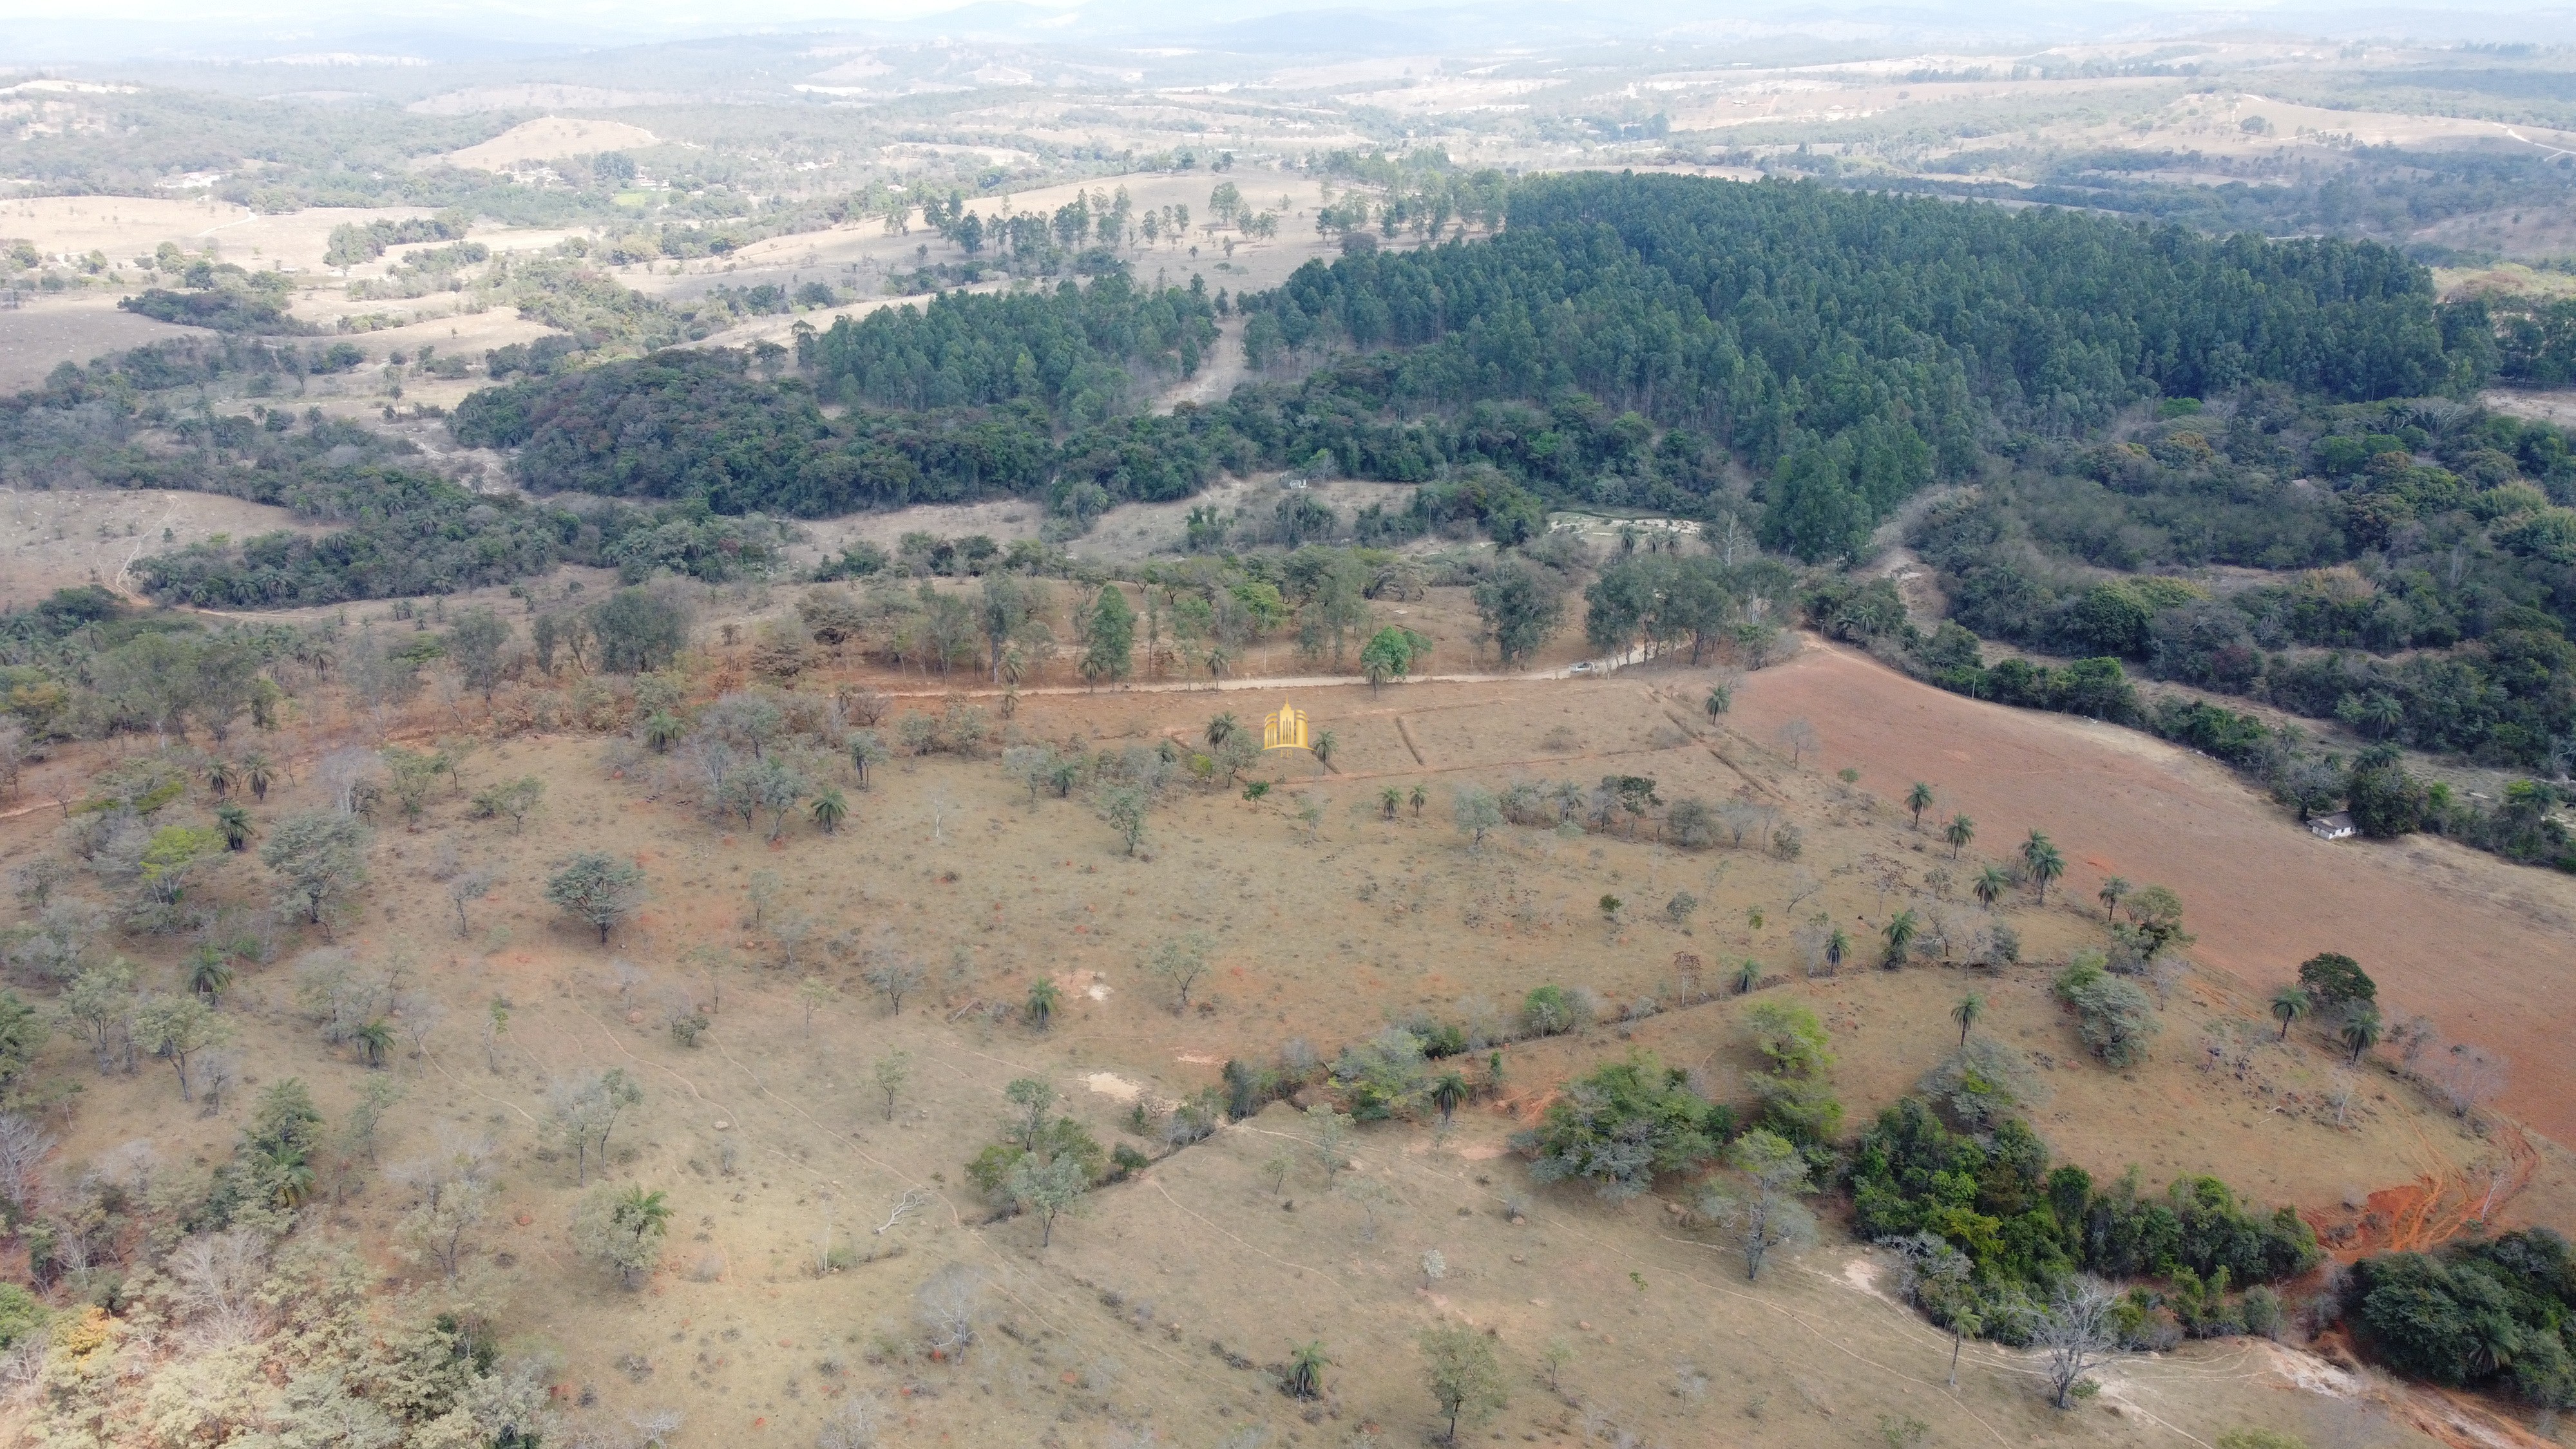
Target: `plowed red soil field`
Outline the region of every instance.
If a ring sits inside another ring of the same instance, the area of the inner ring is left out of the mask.
[[[2383,1013],[2391,1025],[2420,1012],[2436,1021],[2445,1040],[2478,1044],[2511,1058],[2511,1078],[2498,1106],[2562,1145],[2576,1145],[2576,1064],[2563,1049],[2576,975],[2576,879],[2509,863],[2426,836],[2395,843],[2317,840],[2219,762],[2112,725],[1988,704],[1921,685],[1853,651],[1813,643],[1794,660],[1749,676],[1730,722],[1760,740],[1801,716],[1820,732],[1822,768],[1859,767],[1863,786],[1892,799],[1917,779],[1937,786],[1940,816],[1963,810],[1977,823],[1975,850],[2000,857],[2036,828],[2049,832],[2069,862],[2063,889],[2082,901],[2109,875],[2171,887],[2184,898],[2195,958],[2243,981],[2252,1010],[2310,954],[2335,949],[2356,957],[2379,983]]]

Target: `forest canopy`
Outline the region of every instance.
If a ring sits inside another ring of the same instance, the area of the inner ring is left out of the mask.
[[[1078,523],[1117,501],[1187,497],[1219,468],[1288,467],[1322,454],[1338,471],[1395,481],[1432,481],[1444,470],[1483,462],[1547,501],[1705,511],[1731,459],[1755,472],[1765,542],[1812,562],[1848,555],[1898,503],[1937,478],[1964,476],[2010,434],[2079,434],[2144,396],[2213,393],[2264,380],[2341,401],[2424,394],[2473,385],[2492,368],[2485,323],[2437,308],[2426,272],[2384,247],[2327,240],[2218,239],[2064,211],[2011,211],[1791,185],[1588,174],[1522,184],[1499,238],[1309,263],[1279,289],[1229,301],[1198,287],[1140,290],[1120,273],[1013,296],[947,295],[800,337],[797,376],[763,377],[740,354],[666,354],[484,391],[459,408],[455,431],[468,444],[521,448],[517,472],[531,490],[704,498],[720,512],[819,513],[1045,490],[1051,507]],[[1198,370],[1227,311],[1243,312],[1245,355],[1257,371],[1302,360],[1300,381],[1248,383],[1225,402],[1157,417],[1134,410],[1144,381]]]

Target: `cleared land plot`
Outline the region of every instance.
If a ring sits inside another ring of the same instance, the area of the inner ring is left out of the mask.
[[[1764,735],[1795,716],[1813,721],[1829,768],[1854,763],[1874,786],[1894,794],[1918,778],[1940,787],[1943,811],[1963,810],[1978,822],[1981,843],[2000,853],[2033,828],[2046,829],[2069,857],[2068,890],[2084,897],[2108,874],[2172,886],[2190,906],[2196,958],[2237,978],[2251,1002],[2294,975],[2298,962],[2324,949],[2359,958],[2379,982],[2387,1020],[2429,1014],[2449,1039],[2480,1044],[2512,1058],[2513,1079],[2503,1098],[2505,1108],[2561,1143],[2576,1142],[2576,1070],[2562,1048],[2568,929],[2576,923],[2576,880],[2513,865],[2424,836],[2393,844],[2318,841],[2211,760],[2112,726],[1981,703],[1915,683],[1838,648],[1815,647],[1788,664],[1753,675],[1740,696],[1738,722]]]

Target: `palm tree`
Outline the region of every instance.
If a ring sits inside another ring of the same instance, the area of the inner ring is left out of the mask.
[[[1737,969],[1731,978],[1737,995],[1748,994],[1760,985],[1763,973],[1761,965],[1755,958],[1747,958]]]
[[[238,771],[235,765],[219,757],[209,758],[205,768],[207,784],[218,801],[224,799],[238,780]]]
[[[1428,797],[1427,785],[1418,782],[1410,791],[1409,802],[1414,816],[1419,819],[1427,803]]]
[[[637,1183],[620,1196],[613,1213],[612,1220],[639,1238],[657,1229],[665,1228],[672,1212],[663,1191],[646,1191]]]
[[[1430,1099],[1440,1112],[1444,1123],[1451,1121],[1455,1110],[1469,1095],[1469,1086],[1462,1073],[1450,1069],[1435,1079],[1430,1088]]]
[[[1392,820],[1397,816],[1402,802],[1402,791],[1396,787],[1387,787],[1381,792],[1380,801],[1384,818]]]
[[[2037,887],[2037,904],[2044,906],[2047,886],[2063,874],[2065,867],[2064,857],[2044,833],[2034,829],[2022,849],[2023,859]]]
[[[1205,738],[1211,748],[1219,747],[1240,727],[1231,712],[1221,713],[1210,720],[1205,728]]]
[[[1040,1032],[1047,1030],[1061,1000],[1061,991],[1052,980],[1042,977],[1034,981],[1029,988],[1026,1006],[1027,1015],[1033,1027]]]
[[[317,1176],[302,1150],[287,1144],[280,1144],[256,1159],[259,1171],[272,1185],[276,1205],[285,1208],[297,1207],[309,1193]]]
[[[350,1037],[357,1045],[368,1066],[372,1068],[381,1068],[395,1040],[394,1030],[384,1018],[375,1018],[356,1028]]]
[[[1328,766],[1336,742],[1334,733],[1329,729],[1315,735],[1311,744],[1311,750],[1319,762]]]
[[[1935,800],[1934,789],[1927,783],[1918,781],[1913,784],[1906,798],[1906,804],[1913,816],[1913,828],[1919,832],[1922,814],[1932,806]]]
[[[237,852],[244,850],[255,833],[249,812],[239,805],[225,804],[217,807],[215,812],[218,828],[222,834],[228,850]]]
[[[1972,1027],[1983,1017],[1986,1004],[1981,995],[1972,992],[1966,995],[1951,1009],[1950,1018],[1960,1026],[1960,1046],[1963,1050]]]
[[[2383,691],[2374,690],[2360,703],[2357,713],[2359,722],[2374,738],[2384,740],[2393,736],[2405,723],[2404,707],[2392,696]]]
[[[1882,934],[1887,944],[1887,952],[1884,964],[1890,969],[1901,967],[1908,949],[1919,933],[1920,923],[1916,914],[1911,908],[1900,910],[1883,929]]]
[[[1727,713],[1731,707],[1731,691],[1725,684],[1712,684],[1704,701],[1704,708],[1708,717],[1714,720]]]
[[[649,748],[656,753],[664,752],[684,738],[688,731],[686,722],[670,711],[657,711],[646,719],[643,724],[644,738]]]
[[[1222,644],[1212,644],[1207,650],[1204,661],[1211,678],[1212,686],[1218,685],[1233,662],[1233,657]]]
[[[2278,989],[2269,1000],[2272,1013],[2281,1020],[2282,1026],[2278,1040],[2284,1043],[2292,1023],[2309,1012],[2314,1004],[2311,995],[2304,987],[2291,983]]]
[[[2375,1006],[2363,1003],[2352,1009],[2337,1030],[2338,1038],[2350,1051],[2353,1064],[2382,1038],[2382,1021]]]
[[[1991,909],[2011,888],[2011,877],[2002,867],[1990,864],[1983,869],[1974,881],[1972,889],[1981,904]]]
[[[827,785],[818,791],[810,807],[814,823],[827,834],[836,834],[839,826],[847,816],[848,810],[845,795],[836,787]]]
[[[1371,687],[1373,695],[1380,691],[1383,684],[1394,676],[1393,661],[1381,653],[1368,653],[1363,655],[1362,662],[1364,678]]]
[[[1845,931],[1838,927],[1830,933],[1825,945],[1824,953],[1829,969],[1838,969],[1850,951],[1850,938]]]
[[[188,957],[187,986],[211,1005],[216,1004],[235,979],[235,974],[229,964],[226,952],[218,946],[207,944],[196,947]]]
[[[1285,1388],[1295,1399],[1308,1400],[1321,1396],[1321,1370],[1332,1363],[1320,1342],[1312,1342],[1294,1349],[1290,1360]]]
[[[266,754],[254,750],[244,757],[241,764],[243,778],[257,801],[264,802],[265,796],[274,778],[274,769]]]
[[[2120,901],[2131,892],[2131,885],[2120,877],[2115,875],[2105,880],[2097,892],[2097,897],[2106,908],[2106,923],[2111,920]]]
[[[1962,813],[1956,814],[1944,831],[1944,837],[1952,847],[1954,861],[1958,858],[1963,847],[1975,838],[1975,825],[1971,818]]]

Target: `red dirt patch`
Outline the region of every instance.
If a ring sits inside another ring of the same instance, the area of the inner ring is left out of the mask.
[[[2318,841],[2215,761],[2129,730],[2070,717],[2017,710],[1942,692],[1833,645],[1813,645],[1792,661],[1750,676],[1729,721],[1759,740],[1793,717],[1810,719],[1823,739],[1819,768],[1861,767],[1864,786],[1890,798],[1918,779],[1936,786],[1941,816],[1963,810],[1978,823],[1976,850],[1998,855],[2039,827],[2085,867],[2064,881],[2066,899],[2085,901],[2103,873],[2179,891],[2199,940],[2193,955],[2259,993],[2292,976],[2297,962],[2324,949],[2358,957],[2377,980],[2390,1021],[2422,1012],[2450,1039],[2479,1043],[2512,1059],[2513,1077],[2499,1104],[2560,1144],[2576,1143],[2576,1065],[2560,1047],[2566,930],[2576,921],[2576,882],[2424,837],[2396,843]]]

